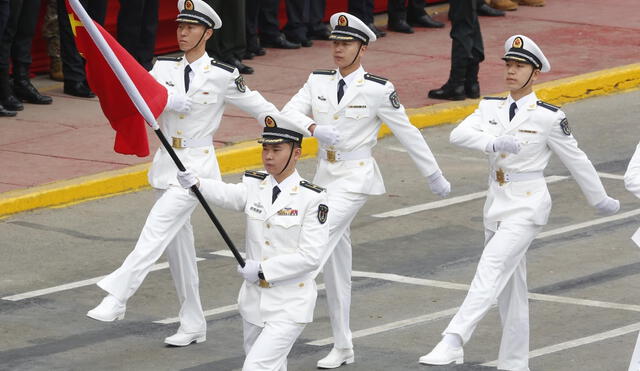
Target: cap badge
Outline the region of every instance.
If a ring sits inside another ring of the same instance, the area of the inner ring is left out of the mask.
[[[340,15],[337,22],[339,26],[344,26],[342,27],[348,26],[348,20],[346,16],[344,15]]]
[[[192,1],[190,0],[186,0],[184,4],[184,9],[187,10],[194,10],[194,5]]]
[[[521,37],[516,37],[513,42],[512,47],[517,48],[522,48],[523,46],[523,41]]]
[[[265,126],[271,128],[273,128],[277,126],[276,123],[276,121],[270,116],[266,116],[265,119]]]

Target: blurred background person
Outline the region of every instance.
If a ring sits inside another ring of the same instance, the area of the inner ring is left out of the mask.
[[[156,36],[158,21],[158,0],[120,0],[120,8],[117,21],[117,41],[149,72],[152,67],[152,61],[154,56]]]

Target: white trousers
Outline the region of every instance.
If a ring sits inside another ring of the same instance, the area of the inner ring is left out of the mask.
[[[351,288],[352,254],[350,234],[350,225],[360,209],[367,200],[368,196],[364,194],[336,191],[329,189],[328,194],[329,211],[328,220],[330,233],[327,251],[329,255],[323,270],[323,274],[335,348],[348,349],[353,348],[351,332],[349,322],[351,298]]]
[[[242,371],[287,371],[287,357],[293,345],[304,329],[306,324],[292,322],[280,321],[267,322],[264,327],[260,327],[243,320],[244,348],[246,356]]]
[[[503,330],[498,359],[498,370],[528,371],[529,333],[529,318],[528,291],[526,277],[526,251],[537,234],[541,231],[541,226],[520,222],[505,221],[498,225],[497,231],[485,230],[485,247],[469,290],[462,305],[443,334],[458,334],[466,344],[478,324],[497,300]]]
[[[202,332],[206,331],[206,324],[199,296],[199,283],[193,233],[190,217],[198,202],[196,198],[183,188],[173,186],[165,190],[158,190],[158,198],[150,212],[135,247],[119,268],[98,282],[98,286],[117,298],[121,301],[125,302],[136,292],[148,273],[151,267],[160,257],[166,248],[169,266],[177,292],[181,307],[179,312],[180,324],[179,332],[185,333]]]
[[[630,363],[628,370],[629,371],[640,371],[640,333],[639,333],[632,357]]]

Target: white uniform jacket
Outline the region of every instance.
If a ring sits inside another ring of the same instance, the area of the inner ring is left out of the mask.
[[[339,131],[341,140],[333,150],[348,152],[371,151],[377,142],[377,135],[383,121],[387,124],[406,149],[425,178],[439,170],[437,162],[419,130],[410,123],[403,107],[400,103],[392,83],[383,78],[367,74],[361,67],[353,73],[357,74],[338,105],[337,95],[339,76],[336,70],[320,70],[312,72],[307,81],[299,91],[283,108],[283,114],[298,115],[297,119],[307,127],[314,122],[318,125],[332,125]],[[384,183],[375,159],[369,156],[362,159],[333,162],[320,159],[314,182],[330,190],[339,189],[343,191],[368,194],[383,194],[385,190]]]
[[[172,137],[195,140],[214,136],[219,127],[226,103],[231,103],[248,113],[257,119],[262,113],[277,113],[278,111],[274,105],[264,99],[261,94],[246,87],[238,70],[231,66],[211,59],[205,54],[204,58],[209,58],[211,62],[201,64],[194,71],[187,94],[192,100],[191,110],[185,114],[167,110],[158,117],[159,126],[167,139],[172,144]],[[221,178],[212,140],[203,146],[175,149],[178,156],[186,167],[194,172],[200,178]],[[184,93],[184,70],[187,63],[185,58],[159,58],[150,72],[158,82],[166,87],[169,95]],[[149,182],[154,188],[165,189],[170,185],[178,185],[176,177],[176,166],[165,149],[161,145],[155,155],[148,176]],[[295,128],[305,134],[310,135],[306,129]]]
[[[640,198],[640,145],[639,143],[628,165],[627,171],[626,171],[624,176],[625,188],[636,196],[636,197]]]
[[[608,197],[594,167],[583,151],[579,149],[576,139],[572,135],[565,115],[558,107],[539,101],[534,92],[518,102],[524,102],[510,123],[509,118],[509,109],[506,98],[486,98],[481,101],[478,108],[451,132],[450,139],[452,144],[483,151],[494,138],[504,135],[512,135],[518,138],[521,144],[521,151],[517,154],[489,152],[489,190],[484,209],[485,227],[495,230],[495,223],[506,220],[519,220],[531,222],[538,225],[546,225],[551,207],[551,199],[544,178],[540,176],[529,180],[508,182],[502,185],[493,180],[495,172],[501,170],[507,174],[513,174],[543,172],[549,161],[552,152],[556,153],[578,183],[589,204],[593,206]]]
[[[275,203],[271,203],[272,189],[269,177],[266,173],[247,171],[240,184],[227,184],[217,180],[201,179],[200,189],[204,197],[214,204],[224,208],[245,212],[247,218],[246,237],[246,258],[260,262],[265,279],[272,285],[268,288],[262,288],[256,284],[244,281],[239,294],[238,302],[240,312],[245,320],[257,326],[263,326],[265,322],[278,320],[308,323],[312,321],[317,294],[313,273],[318,268],[329,238],[329,229],[326,223],[327,209],[327,195],[323,189],[306,182],[295,171],[289,189],[282,189]]]

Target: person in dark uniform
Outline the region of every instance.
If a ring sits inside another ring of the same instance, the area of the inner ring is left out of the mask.
[[[34,104],[52,104],[52,97],[41,95],[31,83],[29,77],[29,69],[32,61],[31,54],[31,47],[40,8],[40,0],[9,0],[10,16],[2,34],[2,41],[0,45],[0,104],[10,111],[18,111],[24,109],[22,101]],[[9,82],[9,74],[10,62],[13,67],[13,87]]]
[[[374,0],[348,0],[348,13],[349,13],[355,16],[365,23],[372,31],[375,35],[378,38],[386,36],[386,32],[379,29],[374,25],[373,11],[374,7]]]
[[[323,22],[324,15],[326,8],[326,0],[314,0],[310,2],[309,17],[309,21],[307,24],[307,34],[309,39],[316,40],[328,40],[331,32],[328,27],[326,23]]]
[[[118,14],[117,27],[117,40],[147,71],[151,70],[155,47],[156,34],[158,22],[158,0],[120,0],[120,10]]]
[[[484,50],[481,32],[477,14],[477,2],[464,0],[450,0],[449,17],[452,23],[450,35],[452,42],[450,75],[448,80],[441,88],[428,91],[428,97],[433,99],[462,100],[466,98],[480,98],[480,89],[478,81],[479,64],[484,60]]]
[[[0,0],[0,35],[4,34],[4,30],[8,20],[10,11],[9,0]],[[16,116],[16,112],[7,109],[0,103],[0,117],[11,117]],[[7,81],[8,79],[8,70],[7,72]]]
[[[247,53],[245,16],[246,12],[245,6],[246,6],[245,0],[224,1],[222,0],[206,0],[209,4],[220,16],[225,27],[215,31],[218,36],[208,39],[206,46],[206,50],[208,54],[221,61],[231,65],[237,68],[241,74],[251,74],[255,71],[250,67],[241,62]]]
[[[388,30],[404,33],[413,33],[414,31],[411,26],[412,25],[419,27],[436,28],[443,28],[444,24],[433,19],[431,17],[425,10],[425,0],[408,0],[408,6],[406,5],[407,0],[389,0],[388,5]]]
[[[286,0],[287,23],[284,28],[283,31],[287,39],[294,43],[298,43],[305,47],[311,47],[313,43],[312,42],[307,35],[307,26],[310,21],[311,4],[317,0]]]
[[[65,0],[58,0],[58,19],[60,31],[61,55],[63,65],[64,85],[64,93],[69,95],[90,98],[96,95],[91,91],[86,79],[83,59],[78,52],[75,43],[65,3]],[[107,8],[107,0],[80,0],[80,2],[92,19],[103,26]]]
[[[495,8],[492,7],[483,0],[476,0],[477,4],[477,12],[479,16],[494,16],[492,17],[501,16],[505,16],[505,12],[502,10]]]

